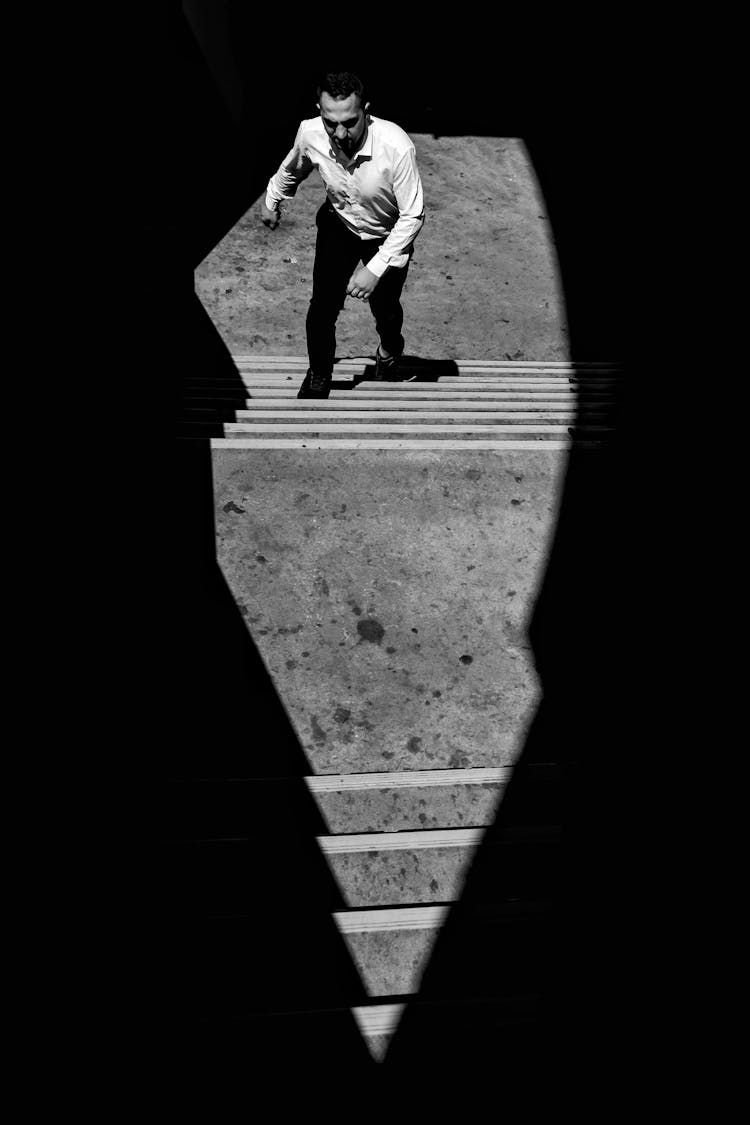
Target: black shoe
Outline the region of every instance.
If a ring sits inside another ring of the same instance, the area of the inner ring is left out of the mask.
[[[376,352],[376,357],[375,371],[373,377],[373,381],[393,381],[398,371],[398,362],[400,357],[393,356],[386,360],[381,357],[379,346]]]
[[[314,374],[309,368],[298,392],[297,398],[302,399],[327,399],[332,386],[332,375],[323,376]]]

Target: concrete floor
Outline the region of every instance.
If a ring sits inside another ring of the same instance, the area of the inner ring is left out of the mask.
[[[296,729],[313,773],[350,773],[508,765],[517,755],[539,694],[525,631],[553,527],[566,453],[557,451],[285,450],[218,450],[213,451],[218,554],[225,576]]]

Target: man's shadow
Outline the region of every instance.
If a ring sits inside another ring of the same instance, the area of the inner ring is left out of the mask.
[[[456,377],[460,374],[456,362],[452,360],[427,358],[404,353],[399,361],[397,373],[388,381],[397,383],[410,382],[436,382],[441,378]],[[355,387],[364,381],[373,381],[375,373],[375,357],[371,364],[367,364],[362,372],[356,376],[353,382]]]

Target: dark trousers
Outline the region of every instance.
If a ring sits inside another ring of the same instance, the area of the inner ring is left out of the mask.
[[[332,373],[336,346],[335,323],[347,297],[347,284],[360,261],[366,265],[386,239],[364,240],[351,233],[337,216],[327,199],[316,216],[317,235],[313,276],[313,291],[306,319],[307,343],[310,367],[316,374],[325,376]],[[381,277],[368,301],[383,349],[391,355],[400,355],[405,344],[402,334],[403,314],[400,299],[409,264],[401,268],[391,268]]]

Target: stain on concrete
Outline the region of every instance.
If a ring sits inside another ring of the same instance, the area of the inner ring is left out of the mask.
[[[322,596],[329,596],[330,590],[327,582],[325,578],[319,575],[315,580],[313,585],[316,593]]]
[[[411,736],[407,743],[407,748],[410,752],[415,754],[420,752],[422,740],[419,736]]]
[[[390,760],[395,756],[393,752],[384,750],[383,752],[382,750],[382,757],[388,760]]]
[[[432,691],[432,697],[437,698],[441,697],[442,693],[439,689],[436,689]]]
[[[223,511],[226,513],[232,512],[240,514],[245,514],[245,509],[238,506],[233,502],[231,501],[223,506]]]
[[[389,654],[394,654],[398,651],[397,650],[396,648],[392,646],[388,646],[385,651]]]
[[[303,503],[310,497],[309,493],[304,492],[298,494],[295,498],[294,504],[298,505]]]
[[[476,481],[480,479],[482,474],[480,470],[476,469],[468,469],[465,473],[465,478],[472,481]]]
[[[375,617],[367,617],[357,622],[357,631],[361,639],[368,642],[380,644],[384,635],[385,630],[381,623]]]
[[[525,647],[526,635],[524,627],[510,620],[503,621],[502,629],[508,643],[518,647]]]
[[[313,739],[317,744],[321,744],[327,742],[327,736],[325,731],[321,728],[316,715],[311,715],[311,726]]]
[[[278,635],[293,635],[298,633],[305,627],[301,624],[294,627],[280,627],[276,630]]]
[[[459,658],[462,663],[467,666],[473,662],[473,657],[468,654],[464,654]]]
[[[371,731],[375,729],[375,725],[371,723],[366,719],[358,720],[354,725],[365,729]]]
[[[350,600],[348,603],[351,607],[352,611],[356,616],[360,616],[362,614],[362,610],[360,606],[354,601]]]
[[[255,558],[258,563],[264,564],[267,562],[267,558],[261,554],[256,554]]]
[[[288,670],[293,670],[298,666],[298,662],[293,659],[288,659],[285,663],[285,665]]]
[[[243,617],[248,617],[249,613],[247,606],[242,603],[238,603],[239,608],[241,613]]]
[[[414,627],[412,627],[411,630],[415,634],[419,632],[418,628]]]
[[[301,655],[304,659],[310,656],[310,652],[309,650],[306,650],[302,651]]]
[[[437,893],[439,886],[437,881],[434,877],[430,882],[430,889],[433,893]]]
[[[523,502],[522,500],[518,499],[511,499],[511,505],[514,506],[520,506]]]
[[[334,713],[334,721],[340,724],[347,722],[351,717],[351,711],[340,705],[338,705]]]

